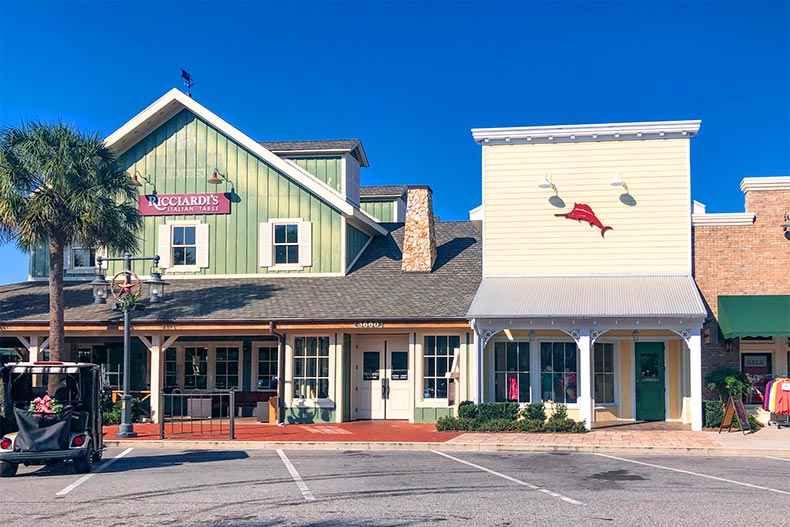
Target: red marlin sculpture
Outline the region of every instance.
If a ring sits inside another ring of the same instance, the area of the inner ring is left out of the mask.
[[[605,232],[608,230],[613,230],[613,228],[609,226],[604,226],[602,222],[597,217],[589,205],[575,203],[573,208],[570,212],[563,214],[554,214],[558,217],[564,217],[570,219],[575,219],[581,222],[582,220],[588,222],[591,227],[595,226],[601,229],[601,236],[604,237]]]

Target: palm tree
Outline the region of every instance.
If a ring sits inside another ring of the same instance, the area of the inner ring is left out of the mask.
[[[134,252],[137,246],[137,234],[143,223],[136,206],[137,192],[130,178],[120,167],[113,152],[107,147],[97,134],[87,135],[68,125],[31,122],[17,127],[6,127],[0,130],[0,241],[12,242],[27,253],[35,246],[49,245],[49,336],[50,358],[55,361],[65,359],[64,304],[63,276],[65,248],[75,242],[94,250],[101,247],[113,252]]]

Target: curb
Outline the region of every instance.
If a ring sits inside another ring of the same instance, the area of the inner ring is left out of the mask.
[[[147,440],[104,440],[105,447],[198,450],[298,450],[357,451],[368,450],[391,451],[424,451],[439,450],[449,452],[515,452],[569,454],[619,454],[642,455],[675,455],[721,457],[763,457],[767,456],[786,457],[790,460],[790,449],[774,449],[702,447],[642,446],[621,447],[598,445],[532,445],[426,442],[351,442],[233,441]]]

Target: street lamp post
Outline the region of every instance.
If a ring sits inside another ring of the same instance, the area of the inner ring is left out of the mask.
[[[145,257],[134,257],[128,252],[122,257],[105,257],[97,256],[96,261],[96,277],[91,283],[93,289],[94,303],[105,304],[108,294],[108,286],[116,287],[119,291],[112,290],[112,294],[119,302],[113,307],[124,312],[123,387],[121,421],[119,430],[116,434],[116,438],[128,438],[138,436],[133,430],[130,385],[131,311],[135,309],[141,309],[145,306],[138,301],[141,293],[141,282],[131,270],[132,261],[153,261],[155,270],[151,272],[151,278],[145,282],[149,285],[149,303],[154,304],[161,302],[164,294],[164,283],[158,270],[159,256]],[[107,282],[101,269],[102,262],[122,261],[125,268],[114,276],[111,283]],[[117,283],[115,279],[123,275],[123,282]]]

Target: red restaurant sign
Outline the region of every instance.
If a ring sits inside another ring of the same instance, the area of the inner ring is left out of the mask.
[[[138,207],[141,215],[146,216],[208,214],[230,214],[230,203],[229,194],[223,193],[204,193],[202,194],[162,194],[140,195],[138,199]]]

